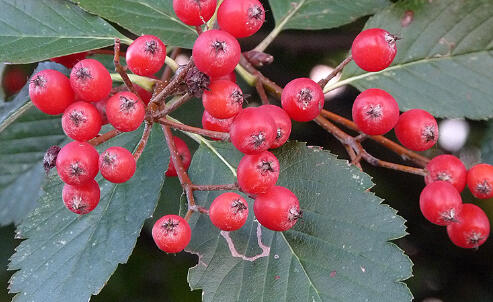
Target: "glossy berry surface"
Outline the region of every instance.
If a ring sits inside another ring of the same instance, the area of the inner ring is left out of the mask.
[[[362,69],[366,71],[373,72],[380,71],[386,68],[391,64],[397,53],[396,42],[397,38],[385,30],[378,28],[371,28],[363,31],[354,39],[351,50],[352,57],[356,64]]]
[[[128,48],[126,54],[126,61],[130,70],[135,74],[143,76],[151,76],[160,70],[164,63],[166,58],[166,46],[158,37],[151,35],[143,35],[136,39],[132,43]]]
[[[94,179],[98,172],[98,164],[99,154],[93,146],[85,142],[71,142],[63,147],[58,154],[56,162],[56,166],[59,177],[66,183],[72,185],[78,185],[86,183]]]
[[[244,198],[238,194],[232,192],[228,192],[220,195],[214,199],[209,209],[209,217],[214,225],[221,230],[226,231],[232,231],[240,229],[245,223],[248,217],[249,210],[248,209],[248,205]]]
[[[157,220],[152,229],[152,236],[158,248],[167,253],[176,253],[180,252],[187,246],[190,241],[191,237],[191,229],[188,223],[182,217],[175,215],[166,215]]]
[[[438,126],[434,117],[427,112],[421,109],[413,109],[401,114],[398,122],[395,127],[395,134],[402,145],[407,148],[416,151],[424,151],[434,146],[438,139]]]
[[[493,166],[488,164],[477,164],[470,169],[467,174],[467,184],[469,189],[474,196],[481,199],[493,198]]]
[[[95,137],[100,131],[102,124],[101,114],[94,105],[86,102],[75,102],[66,109],[62,117],[62,127],[66,135],[75,140],[80,141],[87,141]]]
[[[93,102],[98,101],[108,96],[112,87],[112,80],[109,72],[99,61],[92,59],[84,59],[76,64],[73,68],[70,75],[70,81],[72,88],[79,99],[86,101]]]
[[[265,193],[276,184],[279,176],[280,167],[279,166],[279,162],[275,155],[268,151],[265,151],[261,153],[253,155],[244,155],[240,161],[237,170],[237,178],[238,184],[243,192],[251,194],[256,194]]]
[[[191,26],[199,26],[207,22],[213,15],[215,11],[217,0],[173,0],[173,9],[178,18],[184,23]]]
[[[47,114],[55,115],[63,113],[70,104],[74,102],[75,97],[68,78],[62,73],[55,70],[47,69],[39,72],[32,77],[29,83],[29,96],[34,105],[41,111]]]
[[[256,33],[262,26],[265,20],[265,11],[259,0],[244,0],[240,1],[236,0],[224,0],[218,10],[217,16],[217,20],[220,28],[226,31],[237,38],[247,37]]]
[[[276,135],[275,139],[270,148],[277,148],[281,146],[288,140],[291,133],[292,125],[291,120],[288,114],[281,108],[277,106],[268,104],[258,107],[264,111],[273,118],[276,129]]]
[[[131,152],[126,149],[118,146],[114,146],[107,149],[99,155],[99,169],[103,177],[109,181],[115,183],[123,183],[129,180],[134,174],[136,170],[136,162]]]
[[[178,137],[174,136],[173,139],[178,156],[181,160],[182,161],[184,170],[187,171],[191,163],[191,155],[190,151],[188,147],[184,141]],[[170,159],[167,171],[165,173],[166,176],[177,176],[177,172],[170,156]]]
[[[458,215],[462,208],[462,200],[460,194],[454,186],[447,182],[441,181],[437,181],[426,186],[420,194],[420,208],[424,217],[431,222],[438,225],[448,225],[456,221]]]
[[[91,179],[90,181],[81,185],[73,185],[65,184],[63,188],[62,194],[62,198],[64,203],[67,208],[74,213],[79,214],[86,214],[92,211],[98,204],[100,200],[100,188],[98,184],[95,180]]]
[[[447,226],[447,233],[452,242],[456,245],[463,248],[476,248],[482,245],[488,238],[490,231],[490,225],[488,217],[482,209],[473,204],[464,204],[457,223],[454,223]]]
[[[205,110],[215,117],[220,119],[224,119],[234,117],[242,109],[243,99],[242,91],[238,85],[228,80],[218,80],[210,83],[209,89],[204,91],[202,97],[202,102]]]
[[[204,110],[202,118],[202,126],[204,129],[221,132],[225,132],[225,133],[229,132],[229,131],[234,120],[234,117],[233,117],[226,119],[219,119],[214,117]]]
[[[219,77],[231,73],[239,62],[241,53],[240,45],[236,39],[227,32],[219,30],[208,30],[200,35],[195,42],[193,47],[192,54],[196,67],[202,72],[211,77]]]
[[[88,54],[88,52],[79,52],[81,53],[76,53],[64,56],[56,57],[50,59],[50,61],[52,61],[63,65],[69,69],[73,68],[78,62],[86,58]]]
[[[362,132],[369,135],[383,135],[392,129],[397,123],[399,119],[399,108],[397,103],[391,95],[385,91],[380,89],[372,88],[361,92],[356,98],[353,104],[352,111],[352,118]]]
[[[433,158],[426,166],[427,174],[425,178],[426,185],[436,181],[443,181],[451,183],[461,193],[466,184],[467,174],[466,168],[460,159],[452,155],[446,154],[442,154],[444,155],[439,155]]]
[[[257,107],[250,107],[244,109],[238,114],[234,120],[229,133],[231,141],[236,148],[241,152],[247,154],[258,154],[270,148],[276,137],[276,129],[274,121],[265,111]]]
[[[224,75],[216,77],[211,77],[210,80],[212,82],[218,80],[228,80],[234,83],[236,83],[236,75],[234,71],[231,72],[231,73]]]
[[[129,132],[138,129],[145,117],[145,106],[138,96],[130,92],[119,92],[109,98],[106,104],[106,113],[109,123],[122,132]]]
[[[301,218],[301,212],[298,199],[295,194],[285,187],[277,186],[273,186],[266,194],[258,194],[254,202],[254,212],[257,219],[262,226],[274,231],[284,231],[288,230],[294,226],[299,218]]]
[[[283,90],[281,97],[282,108],[287,112],[290,117],[294,120],[302,122],[310,121],[320,114],[324,104],[324,95],[320,86],[312,80],[308,78],[298,78],[288,83]]]

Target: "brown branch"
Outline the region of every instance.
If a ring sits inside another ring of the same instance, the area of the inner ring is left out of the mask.
[[[123,79],[124,83],[128,89],[128,90],[137,95],[138,95],[124,68],[120,63],[120,40],[119,38],[115,38],[114,49],[114,61],[115,71],[117,71]]]
[[[87,142],[93,146],[97,146],[103,143],[120,134],[122,132],[116,129],[112,129],[114,130],[109,131],[94,138]]]
[[[264,88],[264,86],[261,80],[257,79],[256,84],[256,89],[259,96],[262,102],[262,104],[269,104],[269,100]]]
[[[200,135],[209,137],[224,141],[229,141],[230,137],[229,138],[229,133],[209,130],[195,127],[175,122],[169,120],[165,118],[160,118],[162,119],[157,120],[158,123],[180,130],[192,133],[195,133]]]
[[[168,81],[171,76],[171,71],[172,71],[169,65],[166,65],[165,69],[161,77],[161,81]],[[175,47],[170,55],[170,58],[174,60],[175,60],[178,55],[181,52],[181,48],[177,47],[176,48]]]
[[[138,161],[144,150],[150,135],[152,128],[153,123],[146,120],[142,136],[133,154],[134,157],[136,161]]]
[[[166,105],[163,110],[160,111],[154,114],[154,119],[159,119],[163,117],[164,117],[177,109],[182,105],[194,97],[188,93],[186,93],[179,99],[175,101],[176,102],[166,104]]]
[[[339,73],[340,73],[345,66],[352,61],[352,57],[350,54],[346,59],[339,64],[328,76],[323,79],[321,79],[318,83],[323,90],[326,85],[327,85],[327,83]]]
[[[224,191],[235,190],[239,190],[239,186],[236,184],[224,184],[222,185],[192,185],[192,190],[197,191],[219,191],[223,190]]]
[[[202,34],[203,31],[201,26],[195,26],[196,31],[198,35]]]

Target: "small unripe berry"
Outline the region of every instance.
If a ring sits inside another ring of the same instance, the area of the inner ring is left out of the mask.
[[[175,215],[166,215],[157,220],[152,229],[152,236],[158,248],[167,253],[176,253],[180,252],[187,246],[190,241],[191,237],[191,229],[187,221],[185,221],[182,217]]]
[[[79,185],[73,185],[65,184],[63,188],[62,194],[62,198],[66,207],[74,213],[79,214],[86,214],[92,211],[98,204],[100,200],[100,188],[98,184],[95,180],[92,179],[86,183]]]
[[[134,175],[136,168],[136,162],[134,157],[131,152],[124,148],[118,146],[114,146],[109,148],[102,152],[99,158],[99,169],[103,177],[109,181],[115,183],[123,183],[127,181]]]
[[[249,210],[248,209],[248,205],[244,198],[238,194],[232,192],[228,192],[220,195],[214,199],[209,209],[209,217],[214,225],[221,230],[228,231],[232,231],[240,229],[245,223],[248,217]]]
[[[293,120],[304,122],[311,121],[320,114],[324,104],[324,95],[320,86],[312,80],[308,78],[298,78],[288,83],[283,90],[281,97],[282,108],[284,109]]]

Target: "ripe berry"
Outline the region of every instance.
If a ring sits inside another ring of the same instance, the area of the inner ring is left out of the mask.
[[[216,118],[223,119],[234,117],[242,109],[243,99],[242,91],[238,85],[228,80],[219,80],[210,83],[209,90],[204,90],[202,97],[203,105],[206,111]]]
[[[2,86],[7,96],[13,95],[20,91],[27,81],[29,77],[23,69],[19,68],[14,65],[10,68],[7,68],[4,74],[2,81]]]
[[[247,203],[243,197],[233,192],[228,192],[220,195],[214,199],[209,209],[209,217],[214,225],[221,230],[226,231],[232,231],[240,229],[245,223],[248,217],[249,212]]]
[[[392,129],[395,126],[399,119],[399,108],[397,103],[393,97],[384,90],[372,88],[374,89],[368,89],[359,94],[355,100],[352,109],[352,116],[354,121],[362,132],[369,135],[381,135],[386,133]]]
[[[76,53],[64,56],[56,57],[50,59],[50,61],[52,61],[63,65],[69,69],[73,68],[78,62],[86,58],[88,54],[88,52],[79,52],[81,53]]]
[[[152,92],[149,91],[136,84],[134,84],[135,89],[138,95],[144,103],[147,106],[150,101],[152,97]]]
[[[74,102],[75,97],[68,78],[60,72],[55,70],[46,69],[39,72],[32,77],[29,84],[29,96],[34,105],[41,111],[47,114],[55,115],[63,113],[66,108],[72,103]]]
[[[359,67],[366,71],[373,72],[380,71],[388,67],[392,62],[397,52],[396,43],[397,38],[385,30],[378,28],[373,28],[362,31],[355,39],[352,44],[351,53],[354,61]]]
[[[174,136],[173,138],[177,153],[182,162],[184,170],[187,171],[191,163],[191,155],[190,151],[188,147],[184,141],[178,137]],[[166,172],[165,173],[166,176],[177,176],[177,173],[173,163],[170,156],[170,158],[168,168]]]
[[[270,148],[276,137],[276,129],[274,121],[265,111],[257,107],[251,107],[243,109],[234,120],[230,130],[230,139],[234,146],[241,152],[247,154],[256,154],[264,151]]]
[[[216,8],[217,0],[173,0],[173,8],[175,13],[180,20],[184,23],[191,26],[199,26],[205,23],[212,17],[214,13]]]
[[[318,116],[322,109],[324,104],[324,95],[320,86],[312,80],[308,78],[298,78],[288,83],[283,90],[281,97],[281,102],[283,108],[293,120],[304,122],[313,120],[317,116]]]
[[[95,106],[86,102],[75,102],[66,109],[62,117],[62,127],[66,135],[75,140],[80,141],[86,141],[95,137],[100,131],[102,123],[101,115]]]
[[[98,174],[98,164],[99,154],[93,146],[85,142],[75,142],[77,141],[66,144],[57,155],[56,166],[59,177],[66,183],[72,185],[78,185],[86,183],[93,179]]]
[[[236,38],[248,37],[256,33],[262,26],[265,20],[265,11],[261,3],[257,0],[244,0],[240,1],[236,0],[225,0],[218,9],[217,20],[220,28],[228,32]]]
[[[395,127],[395,134],[403,146],[415,151],[423,151],[432,147],[438,141],[438,126],[434,117],[426,111],[419,109],[413,109],[402,113]]]
[[[464,204],[461,212],[458,218],[459,219],[458,223],[453,223],[447,226],[447,233],[452,242],[456,245],[463,248],[477,248],[483,244],[489,236],[490,228],[490,224],[487,216],[483,210],[474,204]]]
[[[435,157],[426,165],[427,174],[425,178],[426,185],[436,181],[445,181],[451,183],[460,192],[464,189],[466,182],[467,171],[462,161],[453,155],[444,154]]]
[[[269,229],[275,231],[285,231],[294,226],[296,222],[302,215],[302,211],[300,210],[298,198],[287,188],[279,186],[273,186],[266,194],[258,194],[254,202],[254,212],[256,217],[260,224]]]
[[[145,117],[145,106],[138,96],[130,92],[119,92],[109,98],[106,104],[106,114],[109,122],[117,129],[123,132],[129,132],[138,129]]]
[[[276,129],[276,135],[275,139],[270,148],[277,148],[283,145],[289,138],[291,131],[292,125],[291,120],[288,114],[283,109],[279,107],[274,105],[267,104],[259,107],[270,115],[274,121]]]
[[[239,62],[241,53],[240,45],[236,39],[227,32],[219,30],[208,30],[200,35],[195,42],[193,47],[192,54],[196,67],[202,72],[211,77],[219,77],[231,73]]]
[[[93,103],[96,108],[100,114],[102,125],[104,125],[108,124],[108,121],[106,113],[106,106],[107,100],[110,98],[105,98],[101,100]]]
[[[275,155],[268,151],[265,151],[261,153],[253,155],[245,155],[240,161],[237,171],[237,176],[238,184],[243,192],[251,194],[256,194],[265,193],[276,184],[279,176],[279,163]]]
[[[440,181],[436,181],[426,186],[420,194],[420,208],[424,217],[431,222],[438,225],[448,225],[453,222],[456,222],[456,218],[462,208],[462,200],[460,195],[456,188],[448,182]]]
[[[91,179],[86,183],[79,185],[73,185],[65,184],[63,188],[62,194],[62,198],[66,207],[71,211],[77,214],[86,214],[92,211],[98,204],[100,200],[100,188],[98,184],[95,180]]]
[[[107,149],[99,155],[99,169],[103,177],[109,181],[115,183],[123,183],[127,181],[134,175],[136,168],[136,162],[131,152],[124,148],[118,146],[114,146]]]
[[[182,217],[175,215],[166,215],[157,220],[153,227],[152,232],[152,236],[158,248],[167,253],[176,253],[180,252],[187,246],[190,241],[191,237],[191,229],[187,221],[185,221]]]
[[[128,48],[126,54],[126,61],[130,70],[135,74],[143,76],[151,76],[160,70],[164,63],[166,58],[166,46],[158,37],[151,35],[143,35],[136,39]]]
[[[210,78],[210,81],[213,82],[217,80],[228,80],[234,83],[236,83],[236,75],[234,71],[231,72],[231,73],[217,77],[214,77]]]
[[[78,98],[85,101],[93,102],[98,101],[108,96],[112,87],[112,80],[109,72],[99,61],[92,59],[84,59],[76,64],[73,68],[70,77],[70,83]]]
[[[485,199],[493,197],[493,166],[488,164],[478,164],[474,166],[468,171],[467,176],[467,184],[469,189],[474,196],[481,199]]]
[[[202,118],[202,126],[204,129],[221,132],[229,132],[234,119],[234,117],[233,117],[226,119],[219,119],[214,117],[204,110],[204,112]]]

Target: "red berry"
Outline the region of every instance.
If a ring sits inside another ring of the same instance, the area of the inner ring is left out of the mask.
[[[210,78],[210,82],[213,82],[217,80],[228,80],[234,83],[236,83],[236,75],[234,71],[231,72],[231,73],[217,77],[214,77]]]
[[[123,132],[129,132],[138,129],[145,117],[145,106],[138,96],[130,92],[119,92],[109,98],[106,104],[106,114],[109,122],[117,129]]]
[[[209,90],[205,90],[203,93],[202,98],[203,105],[206,111],[216,118],[222,119],[234,117],[242,109],[243,99],[242,91],[238,85],[228,80],[220,80],[212,82],[209,86]]]
[[[276,136],[276,129],[274,121],[265,111],[257,107],[250,107],[244,109],[238,114],[234,120],[230,130],[230,139],[234,146],[241,152],[247,154],[256,154],[264,151],[270,148],[274,141]]]
[[[469,189],[474,196],[481,199],[485,199],[493,197],[493,166],[488,164],[478,164],[474,166],[468,171],[467,176],[467,184]]]
[[[152,92],[148,91],[140,86],[136,84],[134,84],[135,89],[138,95],[144,103],[147,106],[150,101],[152,97]]]
[[[312,80],[308,78],[298,78],[288,83],[283,90],[281,97],[281,102],[283,108],[293,120],[303,122],[310,121],[320,114],[324,104],[324,95],[320,86]]]
[[[187,246],[191,239],[191,229],[187,221],[185,221],[182,217],[175,215],[166,215],[157,220],[153,227],[152,232],[152,236],[158,248],[167,253],[176,253],[180,252]]]
[[[239,164],[237,170],[237,176],[238,184],[243,192],[250,194],[256,194],[265,193],[275,185],[279,176],[279,163],[275,155],[268,151],[265,151],[261,153],[253,155],[244,155]]]
[[[397,137],[403,146],[415,151],[423,151],[432,147],[438,141],[438,126],[434,117],[426,111],[419,109],[413,109],[401,114],[401,115],[394,129]]]
[[[7,95],[9,96],[19,92],[26,83],[29,77],[23,69],[19,68],[14,65],[10,68],[7,68],[3,76],[2,85]]]
[[[265,111],[271,116],[274,121],[276,129],[276,135],[275,139],[270,148],[277,148],[283,145],[289,138],[291,131],[292,125],[291,120],[288,114],[283,109],[279,107],[274,105],[267,104],[258,107]]]
[[[88,52],[79,52],[81,53],[76,53],[64,56],[56,57],[49,59],[52,61],[63,65],[69,69],[73,68],[78,62],[86,58],[88,54]]]
[[[130,70],[135,74],[143,76],[151,76],[160,70],[165,61],[166,55],[166,46],[158,37],[151,35],[143,35],[136,39],[128,48],[126,54],[126,61]]]
[[[228,32],[236,38],[248,37],[256,33],[262,26],[265,20],[265,11],[259,0],[244,0],[240,1],[236,0],[224,0],[218,10],[217,16],[217,20],[220,28]]]
[[[46,69],[39,72],[31,78],[29,86],[29,96],[34,105],[41,111],[47,114],[55,115],[63,113],[66,108],[72,103],[74,102],[75,97],[68,78],[60,72],[55,70]]]
[[[76,64],[73,68],[70,77],[70,83],[78,98],[85,101],[93,102],[98,101],[108,96],[112,87],[112,80],[109,72],[99,61],[92,59],[84,59]]]
[[[178,137],[174,136],[173,138],[176,150],[178,154],[178,156],[181,160],[185,171],[187,171],[191,163],[191,155],[190,151],[188,147],[184,141]],[[166,172],[165,173],[166,176],[177,176],[177,173],[173,163],[170,156],[170,158],[168,168]]]
[[[388,132],[395,126],[399,119],[399,108],[397,103],[393,97],[384,90],[372,88],[374,89],[368,89],[359,94],[355,100],[352,109],[352,116],[354,121],[362,132],[369,135],[382,135]]]
[[[66,109],[62,117],[62,127],[66,135],[75,140],[80,141],[87,141],[95,137],[100,131],[102,124],[101,115],[95,106],[86,102],[75,102]]]
[[[136,162],[131,152],[124,148],[118,146],[114,146],[107,149],[99,155],[99,169],[103,177],[109,181],[115,183],[123,183],[127,181],[134,175],[136,168]]]
[[[294,226],[297,220],[302,215],[302,211],[300,210],[298,198],[287,188],[279,186],[273,186],[266,194],[258,194],[254,202],[254,212],[256,217],[260,224],[269,229],[275,231],[284,231],[288,230]]]
[[[426,186],[420,194],[420,208],[424,217],[431,222],[438,225],[448,225],[456,221],[456,217],[460,212],[462,208],[462,200],[460,195],[456,188],[448,182],[440,181],[436,181]]]
[[[380,71],[388,67],[392,62],[397,52],[396,43],[397,38],[385,30],[378,28],[371,28],[363,31],[354,39],[351,50],[352,57],[356,64],[365,71],[373,72]]]
[[[86,183],[79,185],[73,185],[65,184],[63,188],[62,194],[62,198],[66,207],[71,211],[77,214],[86,214],[92,211],[98,204],[100,200],[100,188],[98,184],[95,180],[91,179]]]
[[[241,53],[240,45],[236,39],[227,32],[219,30],[208,30],[200,35],[195,42],[193,47],[192,54],[196,67],[202,72],[211,77],[218,77],[231,73],[239,62]]]
[[[221,230],[226,231],[234,231],[240,229],[245,223],[248,217],[249,212],[247,203],[243,197],[233,192],[228,192],[220,195],[214,199],[209,209],[209,217],[214,225]]]
[[[101,100],[93,103],[94,105],[98,111],[101,117],[102,125],[104,125],[108,124],[108,121],[106,113],[106,106],[107,100],[110,98],[105,98]]]
[[[463,248],[477,248],[483,244],[489,236],[490,228],[490,224],[487,216],[483,210],[474,204],[464,204],[461,212],[458,218],[459,219],[458,223],[453,223],[447,226],[447,233],[452,242],[456,245]]]
[[[78,185],[86,183],[93,179],[98,174],[98,164],[99,154],[93,146],[85,142],[71,142],[63,147],[58,154],[56,162],[56,166],[59,177],[66,183],[72,185]]]
[[[173,0],[173,8],[175,13],[180,20],[184,23],[191,26],[199,26],[207,22],[213,15],[215,11],[216,7],[217,0]]]
[[[229,132],[234,119],[234,117],[233,117],[226,119],[219,119],[214,117],[204,110],[204,112],[202,118],[202,126],[204,129],[221,132]]]
[[[427,174],[425,178],[426,185],[436,181],[445,181],[451,183],[460,192],[464,189],[466,182],[467,171],[462,161],[453,155],[444,154],[435,157],[426,165]]]

